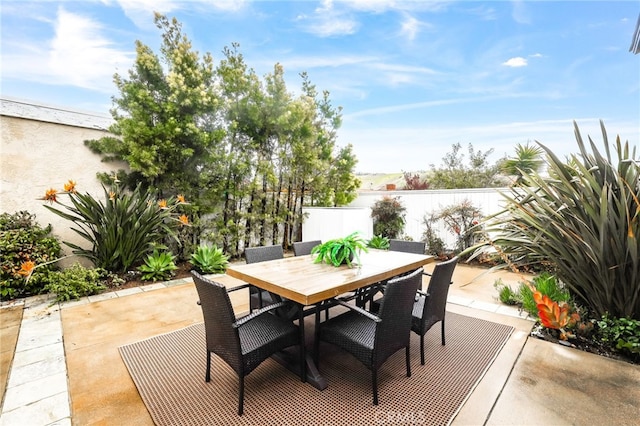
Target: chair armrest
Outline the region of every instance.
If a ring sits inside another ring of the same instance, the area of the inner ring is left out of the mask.
[[[254,311],[250,314],[237,320],[237,321],[232,324],[233,328],[238,328],[255,318],[265,313],[281,307],[285,306],[290,303],[286,301],[282,301],[280,302],[266,306],[260,309]]]
[[[380,322],[383,320],[377,316],[359,307],[345,302],[345,301],[338,299],[332,299],[338,304],[344,306],[362,315],[375,322]]]
[[[250,288],[250,284],[246,283],[244,284],[229,288],[226,289],[227,293],[229,293],[246,288]]]

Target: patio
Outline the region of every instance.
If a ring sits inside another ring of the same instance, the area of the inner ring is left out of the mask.
[[[3,402],[1,423],[5,425],[94,424],[152,424],[151,418],[118,352],[118,347],[182,328],[202,321],[194,286],[187,279],[94,296],[78,301],[51,307],[43,296],[24,300],[21,323],[18,327],[20,309],[2,308],[2,372],[10,375]],[[451,424],[633,424],[640,415],[640,369],[635,366],[530,338],[531,321],[521,317],[516,309],[500,305],[494,299],[493,283],[499,276],[507,283],[516,283],[520,277],[507,272],[489,273],[482,269],[459,265],[454,276],[454,284],[449,294],[448,311],[511,326],[515,329],[489,369],[458,412]],[[234,295],[233,303],[237,312],[247,311],[246,300]],[[237,284],[238,280],[225,276],[217,279],[227,285]],[[379,407],[384,410],[384,395]]]

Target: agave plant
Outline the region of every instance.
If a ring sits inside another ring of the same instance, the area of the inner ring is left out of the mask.
[[[381,235],[375,235],[367,242],[367,246],[371,248],[378,249],[386,250],[389,249],[390,243],[389,238],[386,237]]]
[[[201,245],[196,248],[195,252],[191,254],[191,262],[198,271],[205,274],[220,273],[224,273],[228,264],[228,258],[221,249],[215,246]]]
[[[175,263],[175,257],[172,253],[163,251],[161,252],[156,249],[154,249],[153,253],[148,255],[143,264],[138,269],[143,273],[142,280],[151,280],[155,281],[160,280],[165,280],[171,277],[176,269],[178,269]]]
[[[536,264],[550,270],[571,291],[572,295],[600,316],[607,313],[617,317],[640,318],[640,166],[634,149],[630,151],[628,142],[622,144],[618,136],[615,145],[618,161],[613,163],[605,126],[600,122],[606,152],[603,156],[589,137],[589,144],[593,153],[588,152],[576,123],[574,127],[580,154],[574,155],[567,161],[562,161],[546,146],[540,145],[547,155],[548,178],[537,173],[524,173],[521,185],[511,189],[511,194],[504,194],[507,202],[505,211],[487,220],[487,232],[495,236],[492,243],[505,253],[513,262],[524,265]]]

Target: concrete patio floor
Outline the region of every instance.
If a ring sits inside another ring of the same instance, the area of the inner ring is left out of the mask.
[[[118,347],[202,321],[201,309],[195,304],[197,297],[193,284],[187,279],[98,295],[72,302],[50,306],[52,300],[46,296],[34,297],[0,308],[0,340],[1,346],[0,387],[3,391],[1,425],[101,425],[122,424],[151,425],[152,421],[118,352]],[[453,425],[504,425],[541,424],[638,425],[640,417],[640,367],[528,337],[533,323],[520,315],[517,309],[498,304],[493,282],[498,278],[515,286],[521,277],[505,271],[488,273],[482,269],[459,264],[454,276],[447,309],[454,312],[513,326],[515,330],[492,365],[454,419]],[[237,312],[247,311],[246,297],[235,293],[232,301]],[[227,276],[215,277],[226,285],[236,285],[239,281]]]

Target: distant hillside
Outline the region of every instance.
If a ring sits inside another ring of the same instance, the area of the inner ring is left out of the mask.
[[[382,174],[384,173],[376,174],[358,174],[357,178],[361,180],[360,190],[385,190],[387,184],[395,184],[398,189],[404,188],[405,182],[403,173],[399,172],[400,173]]]

